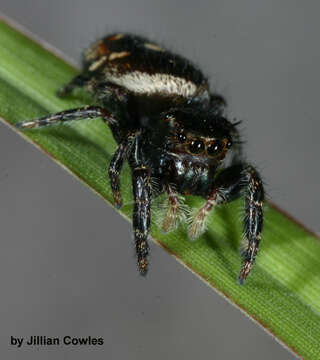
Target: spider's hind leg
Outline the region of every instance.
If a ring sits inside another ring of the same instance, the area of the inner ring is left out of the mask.
[[[96,106],[83,106],[85,107],[74,109],[68,110],[45,116],[38,119],[17,123],[16,126],[21,129],[28,129],[42,127],[55,124],[60,123],[66,122],[74,120],[93,119],[93,118],[102,117],[106,119],[110,122],[114,121],[113,115],[106,110],[100,107]]]
[[[84,73],[83,73],[76,76],[67,84],[61,88],[57,91],[57,96],[62,98],[67,96],[71,94],[75,88],[81,88],[86,87],[90,78]]]
[[[106,110],[103,109],[98,106],[85,106],[79,109],[73,109],[59,112],[54,114],[50,114],[46,116],[41,117],[41,118],[28,121],[21,122],[15,125],[21,129],[31,129],[55,124],[69,121],[73,120],[92,119],[99,117],[103,117],[108,116],[112,117],[110,113],[109,115]]]
[[[211,109],[219,114],[222,114],[227,106],[227,103],[225,99],[222,95],[215,93],[211,94],[210,93],[209,105]]]

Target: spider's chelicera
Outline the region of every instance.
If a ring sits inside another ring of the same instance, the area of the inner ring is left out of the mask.
[[[35,120],[21,123],[16,125],[24,130],[74,120],[89,119],[101,117],[110,128],[118,146],[109,166],[109,175],[115,203],[118,208],[122,205],[119,176],[124,160],[128,161],[131,169],[134,200],[133,221],[135,245],[139,270],[141,274],[146,274],[148,267],[148,238],[151,216],[151,201],[153,196],[166,192],[169,198],[166,214],[162,224],[162,230],[166,232],[175,228],[184,206],[181,195],[201,195],[206,201],[191,220],[188,232],[190,239],[196,239],[205,229],[207,215],[216,205],[228,202],[242,196],[245,200],[243,264],[239,276],[240,284],[246,279],[253,265],[258,249],[262,231],[264,190],[260,176],[253,166],[244,161],[241,151],[241,143],[236,123],[230,122],[224,115],[226,103],[222,96],[210,93],[208,81],[198,68],[185,59],[144,38],[128,34],[117,33],[106,37],[96,42],[83,54],[83,72],[58,92],[60,96],[67,96],[77,88],[82,88],[91,93],[94,99],[94,105],[65,111]],[[231,159],[228,164],[224,163],[224,158],[229,151]],[[156,195],[152,185],[155,181],[157,185]]]

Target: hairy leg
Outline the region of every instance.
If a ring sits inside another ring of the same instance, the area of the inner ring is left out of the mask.
[[[259,248],[263,223],[263,211],[264,191],[262,182],[258,173],[252,166],[244,163],[239,163],[225,169],[216,177],[214,186],[205,203],[198,211],[192,221],[188,233],[191,239],[197,238],[205,229],[206,220],[209,213],[215,205],[229,202],[243,196],[245,200],[244,233],[243,244],[245,248],[243,252],[243,263],[239,275],[239,283],[242,284],[249,275]]]
[[[133,169],[132,179],[133,183],[134,206],[133,215],[133,224],[135,244],[136,251],[139,270],[142,275],[146,275],[148,268],[148,262],[147,258],[149,253],[149,248],[147,240],[149,232],[151,215],[151,193],[150,174],[150,170],[142,165]]]
[[[190,239],[193,240],[199,237],[205,230],[207,217],[209,213],[216,204],[216,200],[217,196],[215,188],[214,188],[209,195],[206,202],[205,203],[198,211],[192,220],[188,230],[188,234]]]
[[[178,224],[179,218],[179,214],[180,206],[178,194],[174,189],[174,187],[168,184],[166,187],[169,198],[169,207],[165,217],[162,224],[162,229],[164,232],[168,232],[176,228]]]
[[[218,203],[223,203],[231,201],[243,195],[245,200],[244,233],[243,244],[245,248],[242,255],[243,257],[243,263],[239,275],[239,283],[242,284],[248,276],[254,263],[255,258],[258,252],[263,224],[263,212],[264,190],[260,176],[253,166],[239,163],[241,164],[234,165],[226,169],[220,173],[216,180],[217,193],[219,194],[219,198]]]
[[[74,109],[68,110],[60,112],[54,114],[50,114],[41,118],[23,122],[16,124],[16,127],[23,129],[28,129],[42,127],[55,124],[76,120],[91,119],[99,117],[103,117],[107,123],[111,123],[116,121],[113,117],[111,113],[104,109],[100,107],[96,106],[83,106],[85,107]]]
[[[124,161],[127,157],[136,135],[135,133],[129,133],[122,141],[119,145],[116,151],[113,156],[109,166],[108,171],[112,191],[116,207],[119,208],[122,206],[122,199],[120,189],[120,174]]]
[[[227,103],[224,97],[219,94],[213,93],[214,94],[210,94],[209,104],[211,109],[212,109],[217,112],[217,113],[222,114],[227,106]]]

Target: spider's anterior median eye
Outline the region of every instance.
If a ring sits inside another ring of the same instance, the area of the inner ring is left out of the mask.
[[[199,154],[203,152],[205,148],[204,142],[202,140],[198,139],[195,139],[190,142],[189,147],[190,152],[194,154]]]
[[[221,143],[217,141],[212,143],[208,146],[207,151],[208,155],[216,156],[217,155],[222,151],[223,147]]]
[[[182,132],[182,133],[177,134],[177,138],[180,143],[182,143],[186,142],[187,138],[187,135],[186,137],[185,133]]]

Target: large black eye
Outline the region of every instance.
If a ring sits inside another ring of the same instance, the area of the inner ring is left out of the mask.
[[[188,137],[184,134],[186,133],[179,133],[178,135],[177,133],[177,138],[180,143],[182,143],[186,142],[187,138]]]
[[[207,151],[208,155],[215,156],[217,156],[222,151],[223,147],[221,143],[217,141],[213,143],[212,143],[207,147]]]
[[[189,145],[189,148],[190,152],[194,154],[198,154],[203,152],[205,148],[203,141],[199,139],[193,139]]]

